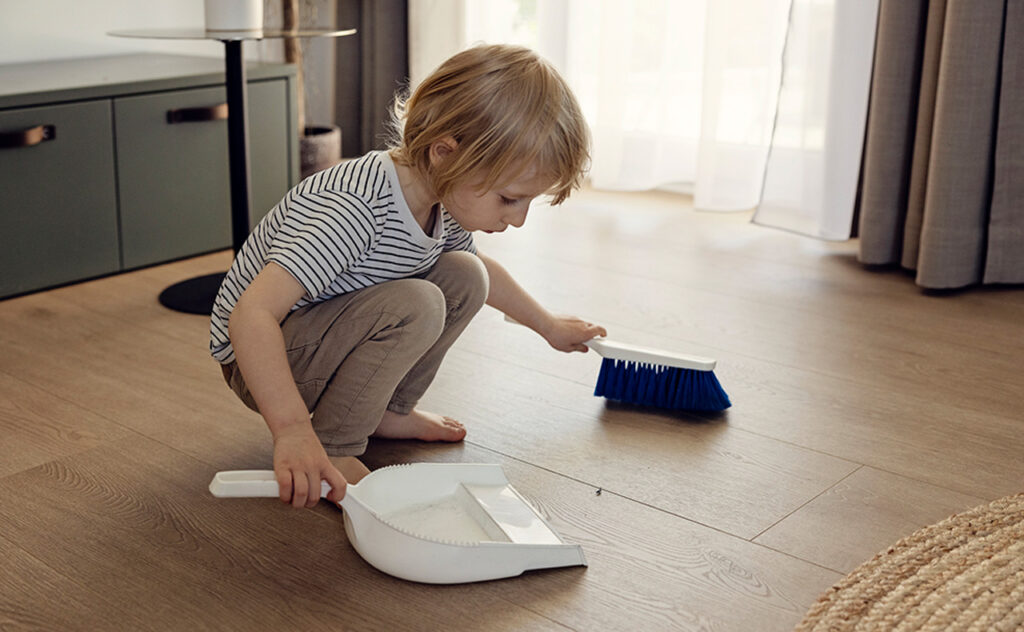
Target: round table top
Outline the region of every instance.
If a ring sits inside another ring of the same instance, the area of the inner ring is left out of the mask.
[[[200,28],[167,28],[165,29],[130,29],[110,31],[108,35],[120,37],[155,39],[197,40],[217,40],[222,41],[270,39],[277,38],[342,37],[356,34],[356,29],[335,30],[323,29],[308,29],[288,30],[272,29],[250,30],[208,30]]]

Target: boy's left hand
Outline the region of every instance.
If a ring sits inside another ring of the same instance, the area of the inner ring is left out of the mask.
[[[606,330],[602,327],[573,316],[562,316],[556,315],[549,326],[545,330],[542,335],[552,347],[560,351],[567,352],[577,351],[585,352],[589,350],[583,343],[595,337],[608,335]]]

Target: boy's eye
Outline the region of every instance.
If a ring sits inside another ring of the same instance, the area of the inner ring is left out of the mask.
[[[520,200],[516,199],[509,198],[503,195],[500,195],[502,204],[507,205],[513,205],[515,204]]]

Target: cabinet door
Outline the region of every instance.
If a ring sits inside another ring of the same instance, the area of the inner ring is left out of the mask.
[[[223,88],[206,88],[118,98],[114,99],[118,181],[120,196],[121,226],[124,267],[128,269],[223,248],[230,243],[229,217],[227,131],[225,119],[169,123],[168,112],[217,106],[226,102]]]
[[[251,225],[255,226],[285,195],[292,185],[290,164],[291,144],[297,144],[298,138],[290,138],[288,81],[282,79],[249,83],[249,122],[252,205]]]
[[[40,126],[52,126],[53,138],[29,146],[0,148],[0,297],[21,293],[113,272],[119,269],[116,196],[110,100],[98,100],[74,104],[0,111],[0,134],[8,134]]]
[[[183,90],[115,99],[115,115],[122,240],[125,268],[132,268],[231,247],[230,210],[226,119],[169,123],[168,112],[217,106],[227,102],[224,87]],[[287,99],[286,80],[249,83],[251,179],[253,216],[260,218],[286,193],[289,181]]]

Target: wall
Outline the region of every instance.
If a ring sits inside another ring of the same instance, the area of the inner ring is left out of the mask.
[[[217,57],[223,57],[223,44],[213,41],[159,40],[112,37],[106,34],[110,30],[141,29],[200,28],[204,25],[204,0],[0,0],[0,64],[95,56],[102,56],[146,52]],[[283,62],[283,49],[279,39],[245,43],[244,49],[246,58],[254,61]],[[266,0],[269,27],[280,27],[280,0]]]
[[[201,28],[204,23],[204,0],[0,0],[0,64],[148,52],[154,52],[223,58],[223,44],[213,41],[159,40],[112,37],[106,32],[119,29]],[[311,122],[328,123],[333,122],[334,102],[334,41],[326,38],[306,40],[307,116]],[[301,14],[305,26],[327,28],[335,27],[334,0],[301,0]],[[254,61],[282,62],[284,57],[281,39],[246,43],[243,48],[247,59]],[[265,18],[267,28],[279,28],[281,21],[281,0],[265,0]]]
[[[116,29],[194,27],[202,27],[204,19],[203,0],[0,0],[0,64],[90,56],[113,55],[144,51],[207,56],[223,55],[223,47],[219,42],[128,39],[108,36],[105,32]]]
[[[126,29],[202,28],[204,21],[204,0],[0,0],[0,64],[5,64],[59,59],[150,52],[222,58],[224,46],[217,41],[160,40],[112,37],[106,34],[110,30]],[[304,39],[307,119],[310,123],[334,123],[335,41],[331,38]],[[300,15],[305,27],[332,28],[336,26],[335,0],[300,0]],[[283,63],[284,57],[281,39],[246,43],[243,47],[247,60]],[[281,0],[264,0],[266,28],[281,28]],[[354,25],[344,24],[340,28],[348,28]]]

